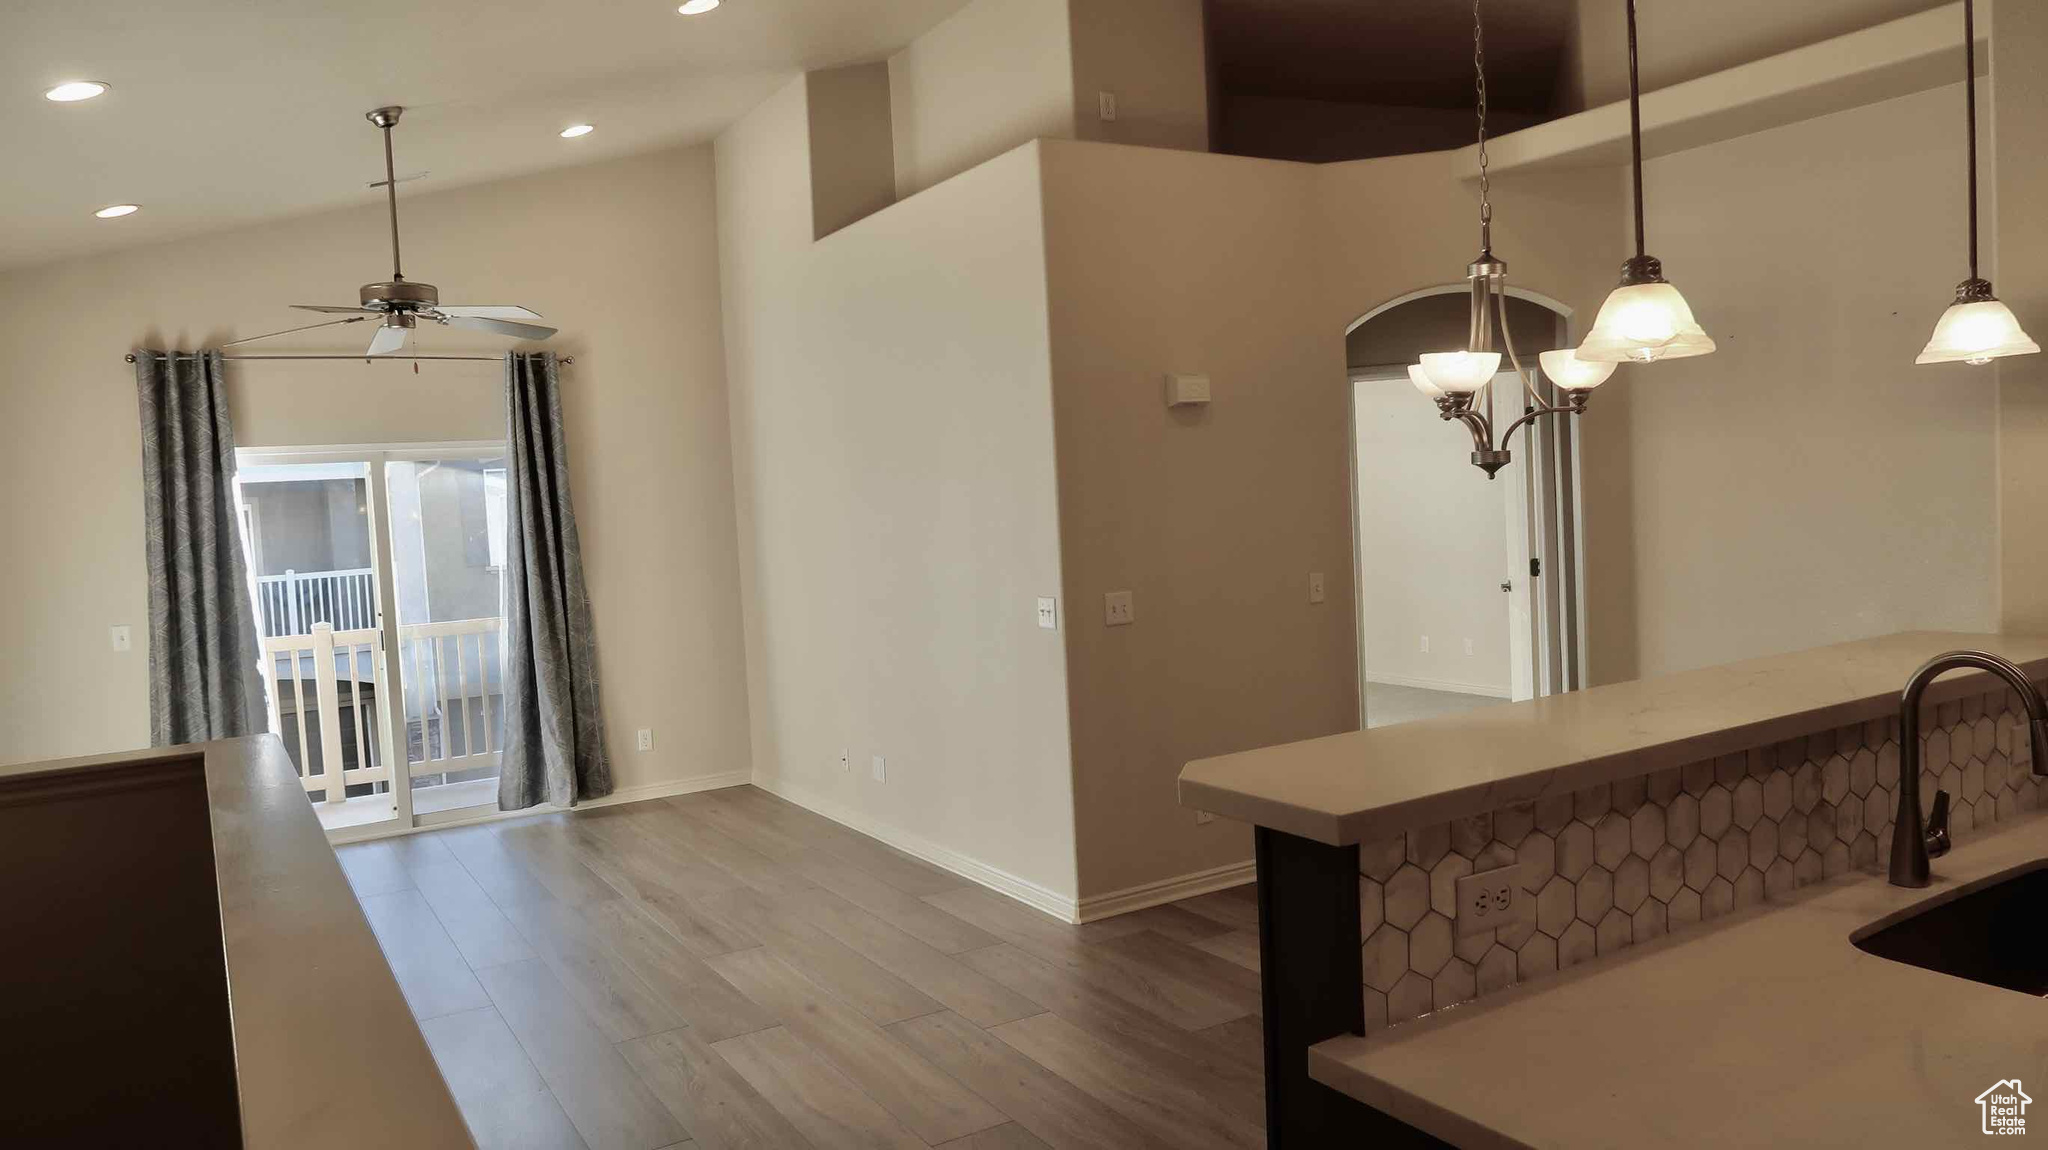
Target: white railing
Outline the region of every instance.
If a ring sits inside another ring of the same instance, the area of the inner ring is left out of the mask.
[[[329,623],[317,622],[308,635],[271,636],[263,640],[264,668],[269,681],[268,703],[270,726],[293,749],[305,790],[322,792],[326,804],[344,803],[350,786],[390,783],[392,775],[385,761],[375,708],[386,695],[380,682],[383,648],[382,631],[372,628],[335,631]],[[353,749],[343,743],[342,707],[347,706]],[[313,710],[317,744],[309,737],[308,711]],[[287,705],[293,723],[289,729],[282,720]],[[319,773],[314,773],[316,744]],[[309,698],[307,683],[314,685]]]
[[[409,771],[413,779],[498,768],[503,739],[501,618],[487,618],[400,626],[400,673],[407,687],[407,717],[418,716],[421,725],[419,747],[408,746]]]
[[[502,619],[486,618],[400,626],[398,665],[403,694],[384,690],[384,632],[373,627],[340,631],[323,621],[312,624],[309,634],[265,637],[263,647],[270,723],[292,753],[307,793],[320,792],[325,805],[349,802],[348,788],[393,783],[378,708],[397,705],[409,777],[416,780],[498,770],[503,738]],[[389,793],[355,796],[390,803]]]
[[[299,573],[291,570],[281,575],[258,577],[258,599],[264,635],[272,637],[309,637],[315,624],[326,623],[342,634],[377,627],[375,573],[371,568]]]

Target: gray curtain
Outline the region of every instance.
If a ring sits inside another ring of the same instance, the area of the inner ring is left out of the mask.
[[[584,582],[579,540],[570,496],[556,357],[551,353],[511,353],[507,355],[508,463],[507,484],[505,734],[499,800],[501,810],[521,809],[545,802],[566,806],[612,793],[613,785],[605,746],[593,621]]]
[[[247,735],[266,727],[258,635],[237,519],[234,444],[219,352],[177,353],[137,351],[135,360],[142,438],[142,468],[149,599],[149,657],[152,744],[165,746]]]

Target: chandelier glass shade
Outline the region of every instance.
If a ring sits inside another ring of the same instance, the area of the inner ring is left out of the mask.
[[[1419,392],[1427,398],[1434,400],[1443,397],[1445,392],[1432,381],[1420,363],[1407,366],[1407,373],[1412,383]]]
[[[1588,392],[1599,386],[1612,376],[1617,366],[1614,362],[1587,361],[1581,358],[1576,350],[1567,348],[1542,352],[1539,357],[1544,375],[1556,386],[1569,392]]]
[[[1438,389],[1447,394],[1470,396],[1486,385],[1499,370],[1501,354],[1497,352],[1456,351],[1443,353],[1426,353],[1421,356],[1420,368]]]

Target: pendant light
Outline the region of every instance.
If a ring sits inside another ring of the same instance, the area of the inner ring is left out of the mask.
[[[1636,254],[1623,265],[1621,283],[1606,299],[1576,356],[1581,360],[1596,362],[1650,362],[1708,354],[1716,349],[1714,341],[1705,334],[1679,290],[1664,279],[1660,260],[1646,254],[1639,77],[1636,16],[1636,0],[1627,0],[1630,106]]]
[[[1492,477],[1513,459],[1507,446],[1516,431],[1544,415],[1583,414],[1591,391],[1612,374],[1613,363],[1586,363],[1571,349],[1541,353],[1544,372],[1568,399],[1564,404],[1551,404],[1540,394],[1519,359],[1508,324],[1506,264],[1491,251],[1491,205],[1487,145],[1487,95],[1483,48],[1483,24],[1479,2],[1474,0],[1474,58],[1477,100],[1481,251],[1466,270],[1470,288],[1470,319],[1465,349],[1422,354],[1420,363],[1408,367],[1409,378],[1418,391],[1436,403],[1442,420],[1464,422],[1474,442],[1470,461]],[[1496,316],[1502,348],[1523,385],[1526,399],[1524,414],[1506,427],[1496,448],[1493,436],[1493,392],[1489,385],[1501,368],[1502,352],[1494,347]]]
[[[1915,362],[1921,364],[1955,362],[1983,365],[1998,357],[2040,353],[2041,347],[2026,335],[2012,311],[1994,296],[1991,283],[1979,276],[1978,243],[1977,151],[1974,0],[1965,0],[1966,113],[1968,126],[1968,184],[1969,278],[1958,285],[1955,300],[1938,322],[1930,341]]]

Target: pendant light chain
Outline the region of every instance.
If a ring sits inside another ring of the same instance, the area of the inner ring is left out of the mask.
[[[1490,229],[1492,214],[1490,187],[1487,125],[1488,93],[1485,70],[1481,0],[1474,0],[1473,8],[1474,26],[1474,54],[1477,100],[1479,182],[1481,195],[1482,250],[1490,250]]]

